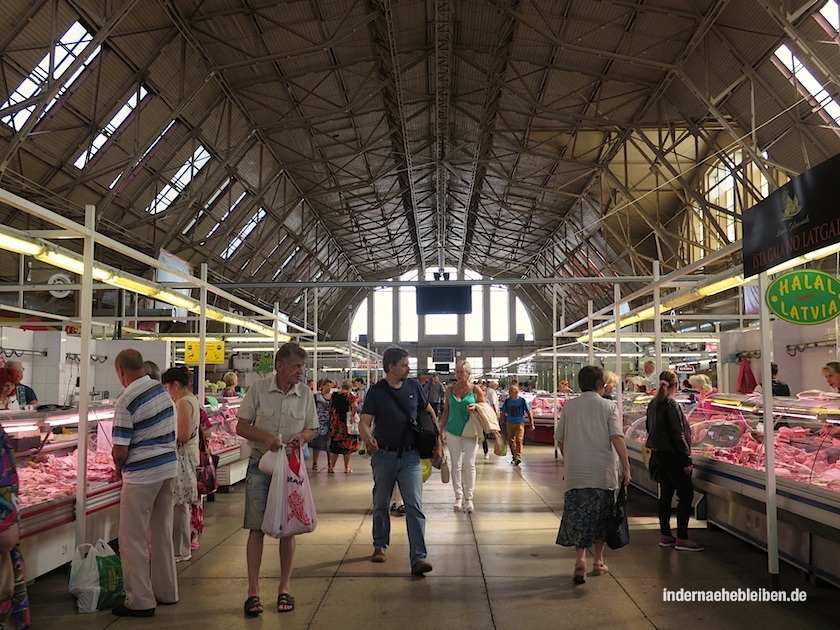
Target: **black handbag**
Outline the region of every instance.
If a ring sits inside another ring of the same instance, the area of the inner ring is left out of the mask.
[[[419,410],[417,414],[417,420],[413,419],[408,411],[397,396],[393,392],[388,384],[384,380],[379,382],[378,386],[384,389],[405,414],[407,418],[408,425],[415,433],[415,438],[414,442],[421,459],[432,459],[437,443],[439,432],[437,427],[430,413],[425,409]]]
[[[622,486],[619,490],[618,494],[611,512],[607,518],[605,527],[606,531],[605,541],[609,548],[614,549],[618,549],[627,545],[630,539],[627,515],[627,486]]]

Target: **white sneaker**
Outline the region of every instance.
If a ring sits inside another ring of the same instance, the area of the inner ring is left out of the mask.
[[[460,498],[456,498],[454,505],[454,511],[461,511],[462,507],[462,499]]]
[[[484,458],[485,460],[489,460],[490,456],[489,457],[489,452],[484,454]]]
[[[470,514],[474,512],[474,507],[473,500],[471,499],[467,499],[465,503],[465,511]]]

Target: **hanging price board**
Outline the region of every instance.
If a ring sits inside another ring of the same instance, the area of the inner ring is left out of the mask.
[[[223,364],[225,361],[225,341],[214,341],[212,342],[206,342],[205,355],[205,363],[214,365]],[[185,342],[185,357],[184,362],[188,365],[198,365],[200,362],[200,343],[196,341]]]

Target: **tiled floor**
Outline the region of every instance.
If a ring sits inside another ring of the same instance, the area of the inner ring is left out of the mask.
[[[292,585],[298,609],[281,615],[271,610],[280,570],[275,542],[267,538],[261,584],[267,611],[258,619],[243,618],[242,605],[246,597],[245,532],[241,529],[243,488],[241,483],[206,507],[206,532],[191,562],[178,564],[181,598],[176,606],[160,607],[152,619],[118,619],[107,611],[89,615],[77,614],[66,588],[66,569],[39,578],[30,588],[35,628],[156,628],[202,630],[229,628],[395,628],[520,629],[617,627],[639,629],[835,628],[840,626],[840,591],[832,587],[811,585],[790,567],[782,566],[781,588],[807,590],[806,603],[663,603],[662,589],[769,588],[764,554],[725,533],[711,530],[695,532],[708,548],[701,554],[659,548],[654,500],[631,489],[631,545],[605,555],[611,573],[577,586],[571,582],[574,551],[554,544],[563,502],[563,467],[550,446],[527,445],[523,466],[515,468],[501,458],[479,459],[475,514],[453,513],[451,486],[442,485],[436,472],[424,486],[428,555],[435,570],[424,578],[410,576],[404,519],[393,517],[392,542],[385,564],[371,564],[370,470],[368,461],[354,455],[354,474],[320,472],[312,478],[319,519],[317,531],[299,537]]]

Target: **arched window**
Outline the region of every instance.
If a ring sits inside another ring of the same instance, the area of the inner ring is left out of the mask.
[[[414,287],[379,287],[372,292],[372,309],[370,305],[371,297],[366,298],[353,316],[351,326],[351,338],[355,340],[365,334],[372,343],[409,343],[422,342],[429,337],[453,336],[467,343],[480,343],[526,341],[534,341],[534,327],[528,310],[519,299],[514,297],[504,285],[475,285],[471,288],[472,302],[472,312],[463,316],[463,330],[459,329],[459,315],[433,315],[417,316],[416,311],[416,291]],[[399,277],[399,281],[412,281],[418,279],[418,272],[414,270]],[[480,280],[481,275],[471,270],[466,270],[464,276],[466,280]],[[511,299],[513,299],[513,315],[515,319],[515,330],[511,334]],[[489,304],[491,317],[485,317],[485,304]],[[433,271],[428,271],[428,280],[433,280]],[[455,275],[455,269],[445,269],[449,274]]]
[[[701,181],[701,191],[708,202],[705,214],[697,204],[690,205],[686,214],[686,235],[691,244],[683,244],[688,263],[696,261],[742,237],[742,212],[766,197],[770,191],[769,185],[760,168],[746,157],[740,148],[734,148],[720,156],[707,167]],[[709,223],[710,218],[720,229]],[[781,178],[774,170],[774,177]]]

